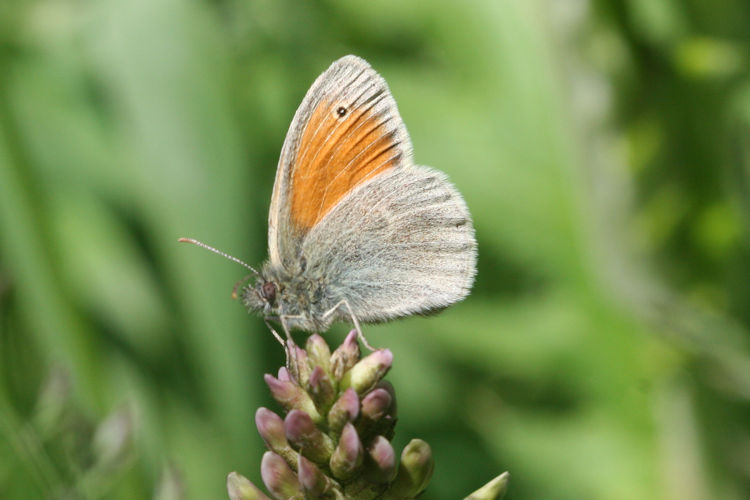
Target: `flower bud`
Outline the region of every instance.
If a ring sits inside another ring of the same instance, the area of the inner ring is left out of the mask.
[[[361,437],[365,440],[372,436],[380,435],[389,440],[394,436],[395,419],[389,415],[393,401],[391,396],[384,388],[376,388],[370,392],[363,398],[361,412],[362,417],[357,421],[355,425]]]
[[[275,497],[286,499],[302,494],[297,478],[282,457],[270,451],[264,454],[261,463],[261,476],[266,487]]]
[[[362,401],[362,417],[372,421],[377,421],[387,414],[392,404],[392,399],[390,394],[384,389],[378,388],[373,390],[364,397]]]
[[[369,446],[368,453],[372,462],[368,470],[368,476],[373,482],[382,483],[390,482],[394,477],[396,473],[396,458],[393,448],[386,438],[378,435]]]
[[[233,472],[226,481],[231,500],[293,500],[314,499],[327,500],[351,498],[391,500],[413,499],[423,493],[433,472],[433,461],[429,446],[421,440],[414,440],[403,450],[400,467],[390,440],[393,436],[396,419],[396,399],[393,385],[382,379],[392,366],[393,354],[387,348],[371,352],[361,359],[357,331],[353,330],[333,353],[319,334],[308,337],[304,350],[289,341],[286,347],[286,366],[278,369],[278,377],[266,375],[265,380],[273,396],[284,408],[284,412],[278,414],[261,407],[256,413],[255,420],[260,434],[269,450],[262,458],[261,476],[271,494],[267,497],[247,479]],[[497,480],[476,493],[496,491]],[[486,497],[470,497],[479,500]]]
[[[165,464],[163,467],[157,483],[155,486],[152,500],[183,500],[186,496],[184,479],[178,470],[176,466]]]
[[[391,384],[387,381],[381,380],[367,396],[373,398],[365,404],[363,400],[363,416],[367,415],[367,417],[359,420],[357,427],[361,435],[381,435],[390,441],[395,434],[396,414],[396,407],[395,392]],[[390,404],[383,412],[385,401],[390,397]],[[365,405],[367,409],[365,412]]]
[[[286,367],[283,366],[279,368],[278,373],[278,379],[285,382],[289,382],[291,381],[291,377]]]
[[[313,334],[307,339],[306,348],[311,366],[322,368],[329,375],[331,371],[331,352],[329,347],[325,340],[318,334]]]
[[[291,370],[290,376],[301,386],[305,387],[308,383],[311,370],[308,360],[307,352],[295,344],[291,342],[288,350],[290,358],[288,365],[288,369]]]
[[[498,476],[481,488],[477,490],[467,497],[465,500],[498,500],[502,498],[507,491],[509,479],[509,472],[505,472],[499,476]]]
[[[352,330],[347,336],[343,343],[334,351],[331,357],[331,368],[332,374],[335,380],[341,380],[345,373],[351,369],[357,362],[359,358],[360,352],[357,342],[357,330]]]
[[[364,456],[364,449],[357,433],[353,425],[348,421],[343,428],[339,442],[330,460],[330,468],[335,478],[345,480],[353,476],[362,463]]]
[[[397,404],[395,390],[393,386],[390,381],[386,380],[382,380],[376,384],[376,388],[382,389],[386,391],[390,395],[392,403],[387,413],[387,415],[395,419],[397,415]]]
[[[357,393],[361,395],[366,393],[375,386],[391,367],[393,360],[393,355],[389,349],[382,349],[372,353],[355,364],[353,368],[345,373],[341,383],[342,388],[352,387]]]
[[[227,478],[227,488],[230,500],[271,500],[265,494],[256,487],[245,477],[235,472],[231,472]]]
[[[424,441],[417,439],[413,439],[404,449],[401,455],[401,460],[396,478],[389,489],[384,498],[388,500],[393,500],[407,498],[414,498],[418,495],[426,488],[434,469],[434,462],[429,445]]]
[[[330,379],[324,370],[320,366],[316,366],[310,374],[309,383],[309,393],[320,413],[325,414],[329,409],[334,401],[335,395],[335,389]]]
[[[268,448],[273,451],[278,448],[282,448],[288,445],[284,430],[283,421],[277,414],[261,406],[256,412],[255,420],[258,431]]]
[[[353,389],[350,388],[343,392],[337,401],[333,405],[328,414],[328,422],[329,428],[334,435],[338,435],[346,423],[354,421],[357,417],[359,413],[359,398],[357,394]]]
[[[288,464],[294,464],[297,460],[298,453],[292,449],[287,440],[284,427],[284,423],[278,415],[270,410],[260,407],[256,413],[255,420],[258,431],[268,449],[283,457]]]
[[[303,456],[299,454],[298,469],[298,474],[300,485],[307,496],[314,498],[322,497],[331,487],[331,482],[320,470],[317,466]]]
[[[327,463],[334,449],[334,446],[331,438],[324,434],[315,425],[310,416],[303,412],[298,410],[292,410],[286,417],[284,421],[284,427],[287,438],[299,451],[303,455],[316,463]]]
[[[317,422],[321,421],[322,419],[309,395],[298,385],[291,381],[283,381],[278,379],[267,373],[264,378],[274,398],[283,406],[288,410],[298,409],[306,413]]]

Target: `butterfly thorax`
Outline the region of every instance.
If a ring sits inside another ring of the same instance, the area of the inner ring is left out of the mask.
[[[242,292],[242,301],[249,310],[262,314],[265,318],[283,321],[288,328],[314,332],[326,330],[335,319],[335,315],[324,317],[325,313],[334,305],[330,303],[330,295],[327,291],[327,281],[324,276],[316,276],[302,268],[291,273],[283,267],[274,265],[268,262],[264,266],[254,285],[246,286]]]

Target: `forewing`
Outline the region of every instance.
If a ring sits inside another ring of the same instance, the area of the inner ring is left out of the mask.
[[[332,307],[341,300],[346,298],[358,320],[369,322],[382,321],[416,313],[424,313],[441,309],[464,298],[470,292],[476,270],[476,245],[473,226],[467,207],[461,196],[443,174],[430,168],[413,165],[380,174],[357,188],[311,230],[302,247],[308,268],[306,272],[310,277],[319,277],[327,283],[326,304],[321,309]],[[340,309],[339,319],[348,320],[348,312]]]
[[[298,256],[302,239],[349,193],[376,175],[411,164],[411,143],[385,80],[363,60],[355,56],[346,56],[336,61],[314,82],[296,113],[283,146],[274,186],[269,217],[269,250],[271,261],[291,269]]]

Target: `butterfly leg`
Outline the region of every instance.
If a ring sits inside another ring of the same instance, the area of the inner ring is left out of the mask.
[[[326,318],[330,315],[337,311],[340,306],[345,306],[350,316],[359,338],[363,345],[371,351],[377,350],[372,346],[368,342],[363,333],[360,325],[358,320],[354,314],[352,310],[350,305],[346,299],[342,299],[342,300],[324,314],[323,317]]]
[[[301,315],[288,315],[280,314],[278,318],[281,323],[287,338],[285,352],[286,350],[287,361],[286,365],[288,370],[296,380],[300,381],[299,375],[301,372],[299,368],[299,362],[296,345],[290,333],[290,331],[287,325],[287,320],[294,319],[305,318]]]
[[[286,359],[285,366],[290,367],[290,351],[289,347],[287,343],[273,327],[269,321],[276,319],[280,320],[280,317],[265,317],[264,322],[278,342],[279,342],[284,349]],[[284,328],[286,332],[288,338],[290,337],[288,331]],[[282,326],[286,326],[283,323],[282,321]]]
[[[282,346],[286,346],[285,342],[279,334],[273,327],[269,322],[269,321],[273,319],[278,319],[275,317],[266,317],[265,316],[264,321],[266,325],[276,339]]]

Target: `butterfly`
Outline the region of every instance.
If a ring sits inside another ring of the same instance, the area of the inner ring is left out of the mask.
[[[416,314],[424,314],[445,308],[469,295],[476,272],[477,249],[471,217],[463,198],[442,172],[413,163],[411,141],[385,80],[363,59],[350,55],[340,58],[315,80],[295,113],[281,151],[271,199],[268,223],[268,259],[259,271],[196,240],[182,239],[203,246],[241,263],[254,271],[256,282],[241,289],[241,300],[249,310],[280,322],[289,339],[291,329],[322,333],[334,322],[351,321],[368,347],[359,323],[381,322]]]

